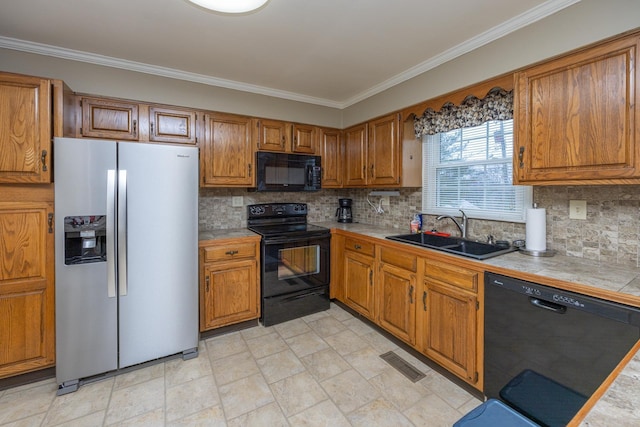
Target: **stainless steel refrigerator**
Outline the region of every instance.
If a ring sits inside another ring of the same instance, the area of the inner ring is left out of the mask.
[[[181,352],[184,359],[197,357],[198,335],[197,212],[198,206],[198,150],[194,147],[66,138],[56,138],[54,142],[56,290],[56,373],[59,395],[77,390],[83,379]]]

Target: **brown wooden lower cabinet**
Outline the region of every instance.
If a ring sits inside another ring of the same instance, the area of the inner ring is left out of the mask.
[[[249,320],[257,319],[260,315],[259,245],[260,237],[200,242],[200,332]]]
[[[344,302],[359,313],[371,320],[375,320],[375,293],[374,280],[375,260],[373,254],[374,246],[366,242],[349,239],[345,242],[343,273],[343,285]]]
[[[378,321],[379,325],[404,341],[412,345],[416,344],[416,299],[419,292],[417,278],[417,256],[391,249],[380,247],[379,252],[378,287],[379,292],[378,305]]]
[[[55,362],[54,277],[54,245],[53,232],[49,233],[49,218],[53,219],[53,203],[45,201],[4,202],[0,198],[0,374],[0,379],[53,366]],[[0,192],[12,191],[3,187]],[[21,198],[30,190],[25,190]]]
[[[477,299],[476,295],[447,284],[430,280],[424,280],[424,291],[427,292],[426,303],[427,311],[423,314],[422,321],[426,324],[425,345],[422,351],[429,357],[457,375],[472,383],[477,381],[476,360],[476,344],[477,322],[476,318],[477,304]]]
[[[377,239],[360,237],[354,233],[339,231],[334,233],[332,251],[338,254],[333,260],[332,271],[338,272],[332,276],[332,296],[364,316],[476,388],[480,390],[482,386],[481,305],[483,270],[474,268],[458,258],[442,254],[433,255],[423,250],[404,250],[394,242]]]

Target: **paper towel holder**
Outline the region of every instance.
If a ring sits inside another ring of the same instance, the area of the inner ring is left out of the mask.
[[[543,251],[535,250],[529,250],[522,246],[519,250],[520,253],[527,255],[539,257],[549,257],[554,256],[557,252],[556,250],[552,249],[547,249]]]

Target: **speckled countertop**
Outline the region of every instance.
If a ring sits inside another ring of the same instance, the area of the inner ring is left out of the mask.
[[[200,231],[198,236],[200,243],[212,240],[230,239],[239,238],[249,237],[253,237],[260,236],[255,233],[245,228],[238,228],[234,229],[224,229],[209,231]]]
[[[624,297],[625,301],[640,306],[640,269],[632,269],[602,264],[592,260],[564,256],[542,257],[533,257],[514,252],[481,261],[473,261],[485,266],[487,270],[511,270],[515,274],[523,272],[544,278],[570,282],[583,289],[585,293],[594,292],[617,293]],[[625,426],[640,426],[640,352],[638,352],[618,376],[613,383],[579,425],[592,427]],[[393,228],[386,228],[357,223],[322,222],[315,225],[352,232],[379,239],[392,235],[404,234],[404,232]],[[256,234],[246,229],[232,229],[228,230],[204,231],[199,233],[200,241],[252,236]]]

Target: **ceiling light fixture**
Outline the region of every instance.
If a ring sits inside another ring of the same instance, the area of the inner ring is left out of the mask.
[[[191,2],[205,8],[218,12],[233,14],[246,13],[257,9],[264,5],[269,0],[188,0]]]

